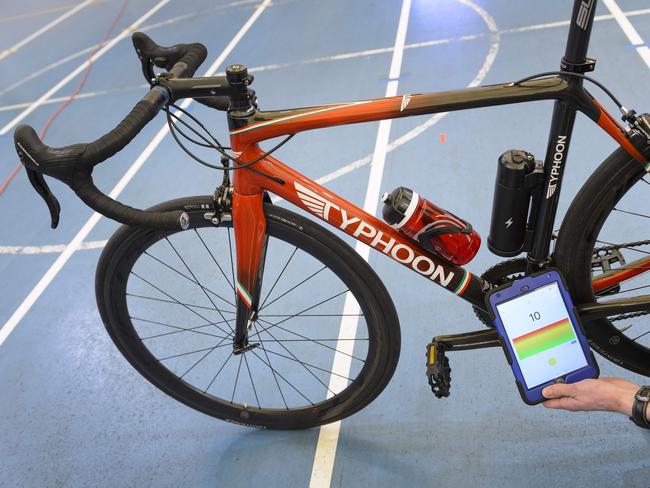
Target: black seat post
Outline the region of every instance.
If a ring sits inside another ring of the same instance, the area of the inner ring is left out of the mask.
[[[565,52],[562,68],[570,71],[574,71],[571,65],[584,65],[587,61],[587,54],[596,8],[597,0],[575,0]]]

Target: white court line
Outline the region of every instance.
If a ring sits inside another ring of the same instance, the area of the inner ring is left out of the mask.
[[[637,46],[635,49],[648,68],[650,68],[650,48],[642,44],[646,44],[629,20],[621,10],[615,0],[604,0],[604,3],[614,17],[632,45]]]
[[[284,63],[271,64],[248,68],[249,73],[255,73],[321,63],[338,61],[389,53],[393,51],[393,47],[386,47],[345,53]],[[405,50],[449,44],[453,42],[464,42],[479,39],[493,34],[489,32],[472,34],[456,37],[445,38],[419,42],[405,45]],[[92,46],[46,66],[36,72],[17,81],[0,92],[1,96],[30,80],[43,74],[51,69],[92,50],[96,46]],[[555,22],[529,25],[521,27],[499,30],[499,35],[518,33],[563,27],[570,25],[570,20],[564,20]],[[126,91],[137,88],[133,86],[93,92],[81,93],[77,98],[90,98],[120,91]],[[143,32],[156,28],[169,23],[173,23],[184,20],[186,16],[182,16],[140,27]],[[0,112],[15,110],[28,107],[33,101],[0,106]],[[641,16],[650,14],[650,8],[624,12],[625,17]],[[614,15],[606,14],[595,17],[595,21],[615,20]],[[68,97],[57,97],[42,103],[45,105],[66,99]],[[251,0],[244,0],[228,4],[223,7],[247,4]],[[226,73],[216,73],[221,76]],[[141,87],[148,87],[144,83]],[[195,16],[198,14],[187,14]]]
[[[31,79],[38,78],[45,73],[57,67],[94,50],[100,44],[96,44],[64,57],[40,69],[35,71],[28,75],[21,78],[12,84],[0,91],[0,96],[12,91],[16,88],[31,80]],[[29,102],[24,105],[27,106],[33,102]]]
[[[388,145],[391,119],[381,121],[373,154],[347,166],[356,165],[360,161],[367,165],[366,159],[372,161],[367,192],[364,204],[364,211],[374,214],[377,207],[384,165],[387,153],[415,137],[444,117],[447,113],[440,113],[433,116],[423,124]],[[309,488],[326,488],[330,486],[341,423],[341,420],[321,427],[318,440]],[[498,51],[500,34],[495,21],[488,13],[470,0],[456,0],[476,11],[486,23],[491,33],[490,47],[484,63],[474,79],[470,82],[469,86],[478,86],[488,73],[496,57]],[[338,341],[336,347],[337,351],[342,351],[348,355],[336,353],[332,371],[343,376],[331,375],[327,397],[331,396],[330,391],[340,391],[347,385],[347,380],[342,379],[349,375],[353,341]],[[338,337],[355,337],[359,312],[358,303],[347,293]],[[390,81],[386,91],[386,96],[395,96],[397,89],[397,81],[393,79],[399,77],[399,67],[394,71],[394,64],[391,63]],[[370,247],[358,241],[355,249],[367,262],[369,255]],[[395,54],[399,51],[399,60],[400,64],[403,51],[403,44],[399,50],[397,41],[392,62],[396,62]],[[327,175],[317,181],[326,179]]]
[[[327,398],[331,397],[333,392],[339,392],[347,387],[347,378],[350,371],[354,342],[342,339],[356,336],[360,308],[353,295],[348,291],[345,301],[328,388]],[[309,487],[314,488],[325,488],[330,486],[341,423],[336,422],[320,427]],[[377,136],[363,210],[373,215],[376,211],[385,162],[392,119],[380,121]],[[393,51],[385,97],[396,96],[401,69],[411,4],[411,0],[403,0]],[[355,249],[365,261],[368,261],[370,248],[358,241]]]
[[[11,47],[0,52],[0,61],[10,55],[15,53],[23,47],[49,30],[86,7],[94,2],[96,0],[86,0],[39,29]]]
[[[25,12],[21,14],[16,14],[8,16],[0,17],[0,23],[17,21],[25,19],[51,14],[63,11],[67,11],[75,7],[75,4],[69,4],[36,11],[31,11]],[[108,0],[95,0],[95,4],[105,3]]]
[[[258,3],[258,0],[238,0],[230,3],[202,11],[170,18],[156,23],[144,25],[137,28],[142,32],[146,32],[161,27],[166,26],[201,15],[211,15],[212,12],[225,11],[231,8],[241,7],[252,4]],[[94,50],[98,45],[98,43],[71,54],[44,67],[18,80],[0,91],[1,96],[11,91],[33,79],[39,77],[43,74],[67,62],[77,58],[88,52]],[[94,0],[99,3],[107,0]]]
[[[87,92],[81,93],[75,96],[75,100],[93,98],[99,96],[107,95],[129,91],[148,89],[150,85],[146,84],[131,85],[116,89],[100,90],[92,92]],[[14,110],[24,108],[29,106],[32,102],[24,102],[22,103],[14,104],[10,105],[0,106],[0,112]],[[60,97],[54,97],[42,103],[41,105],[47,105],[54,104],[68,100],[71,96],[68,95]]]
[[[491,37],[489,50],[484,62],[475,77],[467,86],[472,87],[479,86],[486,77],[494,62],[498,51],[500,35],[503,31],[498,30],[494,19],[482,10],[477,10],[490,30]],[[448,113],[437,113],[418,126],[391,142],[387,148],[387,152],[391,152],[420,135],[441,120]],[[372,153],[361,158],[316,179],[315,181],[323,185],[369,164],[372,160]],[[16,251],[24,246],[0,246],[0,254],[37,254],[40,248],[42,253],[57,252],[52,249],[65,248],[62,244],[40,246],[28,246],[31,252],[26,253]],[[280,199],[274,195],[272,203],[277,203]],[[467,4],[473,9],[473,5]]]
[[[100,221],[101,215],[95,212],[69,243],[33,289],[0,330],[0,346],[2,345],[48,286],[95,226]],[[116,199],[157,147],[167,134],[170,128],[165,123],[137,159],[132,164],[128,170],[109,194],[111,198]],[[256,9],[248,20],[235,35],[203,76],[211,76],[225,60],[265,9],[271,4],[271,0],[264,0]],[[180,106],[185,109],[192,103],[193,99],[185,99]]]
[[[55,245],[33,246],[0,246],[0,254],[23,254],[27,255],[38,254],[57,253],[61,253],[65,250],[66,246],[65,244],[53,244]],[[83,241],[76,250],[81,250],[98,249],[103,248],[106,244],[108,240],[99,240],[95,241]]]
[[[108,42],[105,46],[93,55],[90,59],[85,61],[74,70],[55,85],[7,124],[0,130],[0,135],[4,135],[8,132],[43,103],[83,71],[89,62],[94,62],[115,46],[119,42],[125,38],[143,22],[154,14],[171,0],[161,0],[160,2],[119,34]]]

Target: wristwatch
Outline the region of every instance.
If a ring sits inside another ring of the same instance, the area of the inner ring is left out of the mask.
[[[646,415],[647,406],[650,401],[650,385],[645,385],[640,388],[635,395],[635,400],[632,409],[632,415],[630,418],[636,425],[642,428],[650,429],[650,423]]]

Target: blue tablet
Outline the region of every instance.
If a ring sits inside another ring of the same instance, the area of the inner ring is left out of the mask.
[[[557,382],[573,383],[586,378],[596,378],[599,374],[598,366],[588,344],[569,294],[559,272],[554,269],[547,269],[490,291],[486,297],[486,304],[491,314],[505,353],[514,373],[517,385],[523,400],[530,405],[538,404],[545,400],[541,393],[543,388]]]

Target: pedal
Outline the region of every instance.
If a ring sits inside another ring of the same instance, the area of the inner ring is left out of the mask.
[[[618,264],[620,268],[626,264],[624,257],[618,249],[608,250],[595,252],[592,258],[592,269],[599,269],[602,273],[606,273],[612,271],[612,264]],[[604,296],[620,293],[620,284],[617,284],[609,288],[600,292],[598,296]]]
[[[448,397],[450,394],[451,370],[448,359],[445,354],[444,346],[435,340],[427,345],[426,363],[427,367],[427,373],[428,382],[434,395],[438,398]]]

